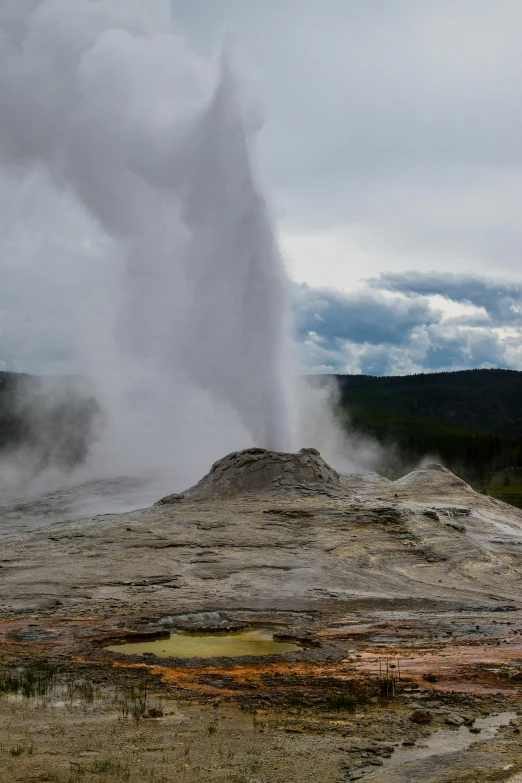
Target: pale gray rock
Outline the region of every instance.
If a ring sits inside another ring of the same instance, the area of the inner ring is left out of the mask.
[[[374,601],[435,602],[515,606],[522,604],[522,512],[479,494],[439,465],[423,468],[396,482],[368,480],[363,476],[345,489],[342,478],[313,450],[284,454],[251,449],[225,457],[195,486],[176,498],[139,511],[55,524],[48,528],[3,538],[0,556],[0,607],[9,614],[16,606],[30,606],[52,614],[73,611],[148,612],[177,613],[226,610],[240,607],[300,610],[342,602]]]
[[[338,473],[325,462],[317,450],[311,448],[303,449],[297,453],[274,452],[259,448],[251,448],[238,452],[232,453],[213,464],[208,474],[195,485],[182,494],[168,496],[158,502],[162,504],[182,500],[200,500],[233,498],[242,496],[302,494],[307,495],[314,494],[337,495],[343,494],[343,487]]]

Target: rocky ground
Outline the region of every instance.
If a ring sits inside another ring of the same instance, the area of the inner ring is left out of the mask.
[[[522,764],[517,712],[522,709],[522,512],[479,494],[439,465],[426,466],[393,483],[375,475],[341,477],[311,449],[295,455],[249,450],[222,459],[201,482],[183,494],[168,496],[146,510],[57,524],[41,530],[3,538],[0,559],[0,658],[0,726],[0,779],[67,782],[98,780],[214,780],[265,783],[317,780],[334,783],[341,780],[430,782],[516,780]],[[305,645],[296,652],[262,658],[181,660],[116,654],[103,649],[108,642],[183,628],[191,630],[252,627],[266,624]],[[35,661],[53,667],[53,685],[38,698],[23,695],[23,678],[31,675]],[[161,716],[146,718],[144,712],[161,701]],[[122,687],[127,696],[127,716],[121,705]],[[147,682],[145,702],[140,689]]]

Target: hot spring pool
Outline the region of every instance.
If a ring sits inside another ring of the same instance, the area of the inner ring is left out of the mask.
[[[225,657],[256,656],[271,655],[297,651],[303,648],[297,642],[275,639],[273,635],[275,630],[271,628],[250,628],[237,631],[196,632],[180,631],[173,631],[168,638],[115,644],[105,648],[115,653],[133,655],[142,655],[146,653],[152,653],[160,657],[192,658],[197,657],[202,658]]]

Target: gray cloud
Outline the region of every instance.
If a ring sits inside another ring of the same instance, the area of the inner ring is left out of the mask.
[[[380,291],[364,290],[348,294],[332,289],[314,289],[304,284],[296,287],[294,298],[295,320],[297,339],[305,339],[311,331],[326,345],[332,346],[342,341],[375,345],[384,344],[398,345],[402,343],[416,326],[440,322],[441,314],[432,309],[427,301],[418,297],[414,299],[397,296],[386,296]]]
[[[520,348],[522,227],[519,215],[522,187],[521,85],[522,51],[519,44],[522,10],[519,0],[396,0],[197,0],[172,0],[174,22],[206,58],[214,49],[227,24],[237,31],[253,107],[263,104],[267,122],[260,137],[262,166],[275,199],[281,235],[296,238],[293,265],[298,280],[318,279],[319,287],[296,287],[294,308],[299,355],[303,367],[382,373],[494,365],[522,367]],[[38,171],[25,176],[15,167],[0,180],[2,289],[0,293],[2,356],[11,368],[70,371],[82,339],[80,324],[90,310],[100,314],[101,331],[109,320],[106,312],[118,260],[98,228]],[[73,70],[66,63],[79,54],[74,46],[27,81],[39,120],[25,122],[22,133],[11,134],[4,114],[3,145],[21,161],[28,145],[40,145],[47,153],[62,140],[55,121]],[[35,0],[4,0],[0,5],[0,50],[21,45]],[[121,153],[121,123],[150,115],[158,100],[151,86],[144,104],[129,114],[113,106],[114,144],[100,173],[100,195],[111,207],[111,164]],[[159,179],[166,174],[162,153],[168,140],[161,123],[154,129],[154,145],[138,135],[134,152],[137,167],[153,167]],[[162,67],[166,51],[151,50],[150,84],[159,88],[172,77]],[[443,316],[429,298],[436,295],[481,311]],[[70,31],[79,51],[84,36],[97,33],[95,13],[87,25]],[[136,1],[107,2],[103,5],[119,20]],[[49,48],[59,35],[54,25],[41,19]],[[354,288],[358,278],[374,275],[369,284],[346,294],[332,287]],[[190,55],[193,79],[206,65]],[[53,10],[72,5],[77,0],[53,0]],[[117,219],[133,219],[131,202]],[[139,62],[126,75],[138,79]],[[125,73],[119,83],[124,107]],[[57,180],[63,162],[55,154]],[[18,89],[21,109],[28,95]],[[101,88],[97,93],[102,108],[106,99]],[[54,85],[44,96],[41,83]],[[328,246],[333,260],[325,265]]]
[[[424,357],[420,358],[422,368],[429,371],[452,369],[476,368],[506,366],[505,345],[495,332],[486,328],[456,328],[440,326],[436,329],[428,330],[430,342]]]
[[[499,281],[453,275],[445,286],[445,276],[434,273],[427,275],[406,273],[402,275],[384,275],[370,282],[373,288],[360,290],[349,295],[326,289],[316,289],[303,285],[296,289],[294,301],[298,351],[302,366],[312,372],[340,372],[372,374],[376,375],[462,369],[476,367],[512,367],[522,369],[522,293],[519,285]],[[471,304],[482,309],[484,314],[455,317],[431,306],[430,299],[434,295],[443,296],[447,302]]]
[[[518,0],[501,0],[493,5],[485,0],[399,0],[393,4],[380,0],[266,0],[262,3],[239,0],[173,0],[173,16],[202,50],[211,51],[219,32],[227,23],[237,30],[249,68],[257,80],[266,105],[268,121],[263,133],[264,162],[280,209],[282,231],[309,236],[320,230],[340,235],[346,247],[337,264],[344,270],[344,286],[350,273],[353,283],[360,273],[351,242],[343,238],[343,230],[358,229],[371,273],[408,266],[474,273],[490,269],[518,276],[522,231],[516,206],[522,198],[521,85],[522,54],[517,35],[522,23],[522,8]],[[293,262],[301,280],[309,280],[313,258],[306,258],[300,245]]]
[[[384,273],[378,277],[367,281],[373,288],[410,294],[417,294],[422,296],[439,295],[456,302],[473,305],[485,310],[492,325],[506,326],[511,324],[522,325],[522,283],[505,281],[460,274],[423,273],[415,271],[408,271],[403,273]],[[464,320],[477,320],[473,318]]]

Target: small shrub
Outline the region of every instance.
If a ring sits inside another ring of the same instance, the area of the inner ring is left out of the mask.
[[[118,775],[129,778],[130,772],[130,766],[121,762],[117,759],[101,759],[93,762],[91,769],[91,772],[95,774],[105,774]]]
[[[394,665],[387,660],[386,659],[384,669],[380,661],[380,671],[378,691],[381,698],[387,699],[394,698],[400,682],[400,664]]]
[[[26,697],[45,696],[51,693],[55,688],[57,681],[57,671],[56,667],[45,662],[38,661],[22,667],[10,666],[0,668],[0,693],[7,693],[16,694],[20,693]]]
[[[359,705],[359,700],[353,695],[345,693],[335,694],[329,696],[325,703],[326,708],[331,711],[339,711],[341,710],[352,711]]]
[[[297,692],[288,696],[286,703],[291,707],[301,708],[306,706],[310,703],[305,694]]]

